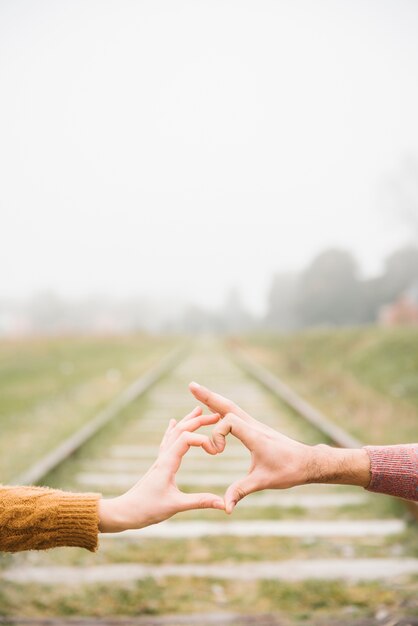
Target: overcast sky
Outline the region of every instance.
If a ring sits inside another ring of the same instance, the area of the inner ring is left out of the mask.
[[[174,296],[208,306],[218,306],[231,285],[239,286],[248,305],[261,309],[273,272],[301,269],[324,246],[343,246],[355,251],[367,273],[378,273],[384,255],[408,238],[408,231],[387,201],[387,178],[399,175],[405,155],[418,155],[418,3],[414,0],[188,0],[27,0],[0,0],[0,295],[26,295],[47,287],[65,295],[100,293]]]

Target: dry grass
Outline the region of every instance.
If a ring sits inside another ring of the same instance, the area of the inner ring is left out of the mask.
[[[2,435],[0,439],[0,476],[3,483],[10,480],[83,424],[135,378],[153,364],[171,348],[172,342],[143,336],[125,337],[85,338],[77,337],[57,339],[44,338],[24,341],[1,341],[0,346],[0,419]]]
[[[382,444],[416,441],[418,436],[418,330],[384,330],[371,328],[339,331],[311,331],[288,336],[266,335],[248,338],[243,344],[254,358],[281,377],[327,415],[364,442]]]

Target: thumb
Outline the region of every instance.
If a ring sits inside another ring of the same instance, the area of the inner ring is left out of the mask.
[[[225,494],[225,509],[226,513],[231,514],[237,503],[249,494],[259,490],[259,486],[257,485],[253,476],[250,474],[236,481],[229,486]]]
[[[189,494],[185,493],[181,493],[181,499],[178,510],[183,512],[189,510],[215,508],[213,509],[225,510],[225,502],[221,497],[211,493],[193,493]]]

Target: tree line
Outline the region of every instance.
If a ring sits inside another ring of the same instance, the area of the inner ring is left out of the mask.
[[[418,286],[418,246],[406,246],[392,253],[385,261],[382,275],[367,280],[361,277],[359,265],[352,253],[339,249],[329,249],[318,254],[303,272],[298,274],[278,273],[274,276],[269,294],[266,324],[271,328],[287,330],[320,325],[351,325],[371,323],[377,320],[380,311],[383,306],[394,301],[401,295]]]

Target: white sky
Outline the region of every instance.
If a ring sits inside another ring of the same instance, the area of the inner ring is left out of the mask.
[[[324,246],[335,245],[352,248],[368,273],[378,271],[383,256],[408,238],[408,232],[387,206],[385,179],[399,172],[404,156],[418,153],[418,3],[414,0],[112,0],[0,0],[0,295],[26,295],[49,287],[66,296],[92,292],[175,296],[208,306],[218,306],[230,286],[237,285],[252,308],[261,309],[273,272],[300,269]]]

